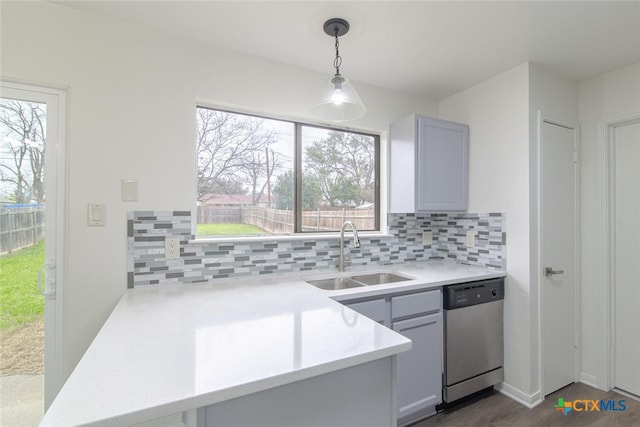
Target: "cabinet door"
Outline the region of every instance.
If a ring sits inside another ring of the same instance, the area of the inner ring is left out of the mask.
[[[391,329],[412,340],[412,349],[397,355],[397,391],[398,419],[408,416],[437,404],[441,403],[442,389],[442,314],[440,313],[394,322]]]
[[[421,211],[463,211],[467,210],[468,186],[468,126],[456,123],[422,117],[418,117],[418,129],[416,177],[416,210]]]

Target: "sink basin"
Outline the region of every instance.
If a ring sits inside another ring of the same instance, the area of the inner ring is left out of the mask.
[[[306,282],[321,289],[328,290],[337,290],[357,287],[364,286],[364,284],[355,281],[348,277],[341,277],[337,278],[333,278],[314,280],[309,280]]]
[[[412,280],[412,278],[389,272],[385,272],[381,273],[376,273],[356,275],[347,277],[336,277],[323,279],[307,280],[306,282],[321,289],[328,290],[336,290],[352,288],[364,286],[368,286],[386,284]]]
[[[351,278],[355,281],[371,286],[372,285],[376,285],[392,283],[405,281],[413,279],[393,273],[375,273],[373,274],[369,274],[352,276]]]

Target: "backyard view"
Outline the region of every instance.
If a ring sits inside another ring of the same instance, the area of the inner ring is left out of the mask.
[[[197,235],[251,235],[264,234],[264,232],[259,228],[255,226],[247,224],[229,224],[197,224]]]
[[[37,245],[0,256],[0,323],[0,338],[1,342],[0,357],[0,375],[37,374],[43,374],[44,299],[39,293],[37,287],[37,278],[38,270],[44,262],[44,242],[40,241]]]
[[[375,230],[376,206],[376,136],[368,135],[228,112],[199,107],[197,112],[198,212],[197,235],[239,235],[290,234],[296,232],[337,231],[346,220],[352,221],[361,230]],[[302,214],[298,217],[296,213],[297,206],[301,206]],[[296,160],[296,145],[300,151],[300,158]]]
[[[0,103],[0,381],[1,395],[0,416],[3,425],[36,425],[43,413],[44,335],[44,297],[38,292],[38,273],[45,260],[44,232],[45,228],[44,205],[46,201],[44,176],[45,164],[46,104],[37,103],[1,98]]]

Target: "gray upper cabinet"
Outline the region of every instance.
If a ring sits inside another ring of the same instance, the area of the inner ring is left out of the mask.
[[[416,115],[411,116],[393,123],[390,127],[390,184],[389,188],[390,212],[395,213],[439,211],[466,211],[468,195],[468,167],[469,129],[467,125]]]

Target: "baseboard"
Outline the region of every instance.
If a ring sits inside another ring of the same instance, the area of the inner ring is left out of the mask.
[[[640,396],[625,391],[617,388],[613,388],[612,390],[617,393],[635,400],[639,402],[640,402]]]
[[[525,393],[518,389],[504,382],[495,386],[496,390],[515,401],[531,409],[538,405],[544,400],[542,399],[539,391],[535,393],[530,395]]]
[[[580,382],[595,388],[600,389],[598,385],[598,381],[596,376],[584,372],[580,372]]]

